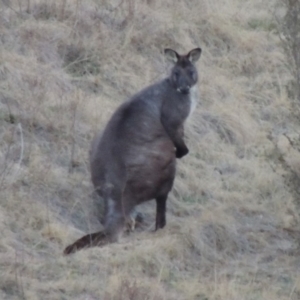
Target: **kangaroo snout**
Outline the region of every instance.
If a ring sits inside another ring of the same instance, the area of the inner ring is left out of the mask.
[[[186,86],[185,86],[177,88],[177,91],[183,94],[189,94],[190,90],[190,86],[188,85]]]

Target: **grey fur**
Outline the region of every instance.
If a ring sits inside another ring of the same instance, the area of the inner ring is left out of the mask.
[[[94,140],[90,154],[90,164],[92,181],[97,192],[104,200],[106,205],[106,212],[104,226],[104,231],[86,235],[65,249],[64,253],[68,254],[85,247],[97,246],[116,241],[124,226],[125,222],[133,211],[135,206],[143,202],[155,199],[157,204],[156,221],[156,229],[163,228],[166,223],[165,213],[167,196],[173,185],[176,168],[176,159],[185,156],[189,151],[184,141],[184,123],[191,112],[194,93],[190,90],[196,85],[198,78],[197,71],[194,63],[200,58],[201,48],[192,49],[187,55],[180,55],[172,49],[166,49],[165,54],[174,64],[169,77],[146,88],[121,105],[115,112],[109,121],[102,134]]]

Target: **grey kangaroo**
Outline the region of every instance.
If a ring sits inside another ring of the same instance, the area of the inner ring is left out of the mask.
[[[195,48],[185,55],[179,55],[176,51],[169,49],[164,50],[166,58],[174,64],[169,77],[146,88],[121,105],[112,116],[104,130],[102,135],[94,140],[90,155],[91,178],[96,191],[105,203],[104,230],[96,233],[87,234],[66,248],[63,254],[69,254],[86,247],[101,246],[107,243],[116,242],[123,229],[126,222],[130,217],[136,205],[154,199],[156,200],[156,230],[164,227],[166,223],[166,202],[168,194],[172,188],[175,176],[176,166],[176,158],[181,158],[188,154],[189,150],[184,141],[184,123],[194,108],[196,95],[196,85],[198,78],[195,62],[200,58],[201,48]]]

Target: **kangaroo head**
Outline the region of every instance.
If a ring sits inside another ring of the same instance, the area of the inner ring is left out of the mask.
[[[201,48],[195,48],[185,55],[180,55],[175,51],[171,49],[165,49],[164,52],[168,61],[171,61],[174,65],[171,72],[170,79],[171,84],[179,93],[186,94],[190,92],[191,87],[195,85],[198,79],[197,69],[194,64],[200,58],[201,52]]]

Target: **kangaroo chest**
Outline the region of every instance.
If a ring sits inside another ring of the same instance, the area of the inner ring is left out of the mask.
[[[190,90],[190,95],[189,93],[190,101],[190,109],[189,114],[187,118],[187,119],[191,116],[195,109],[197,104],[199,95],[198,93],[198,89],[196,85],[194,85]]]

